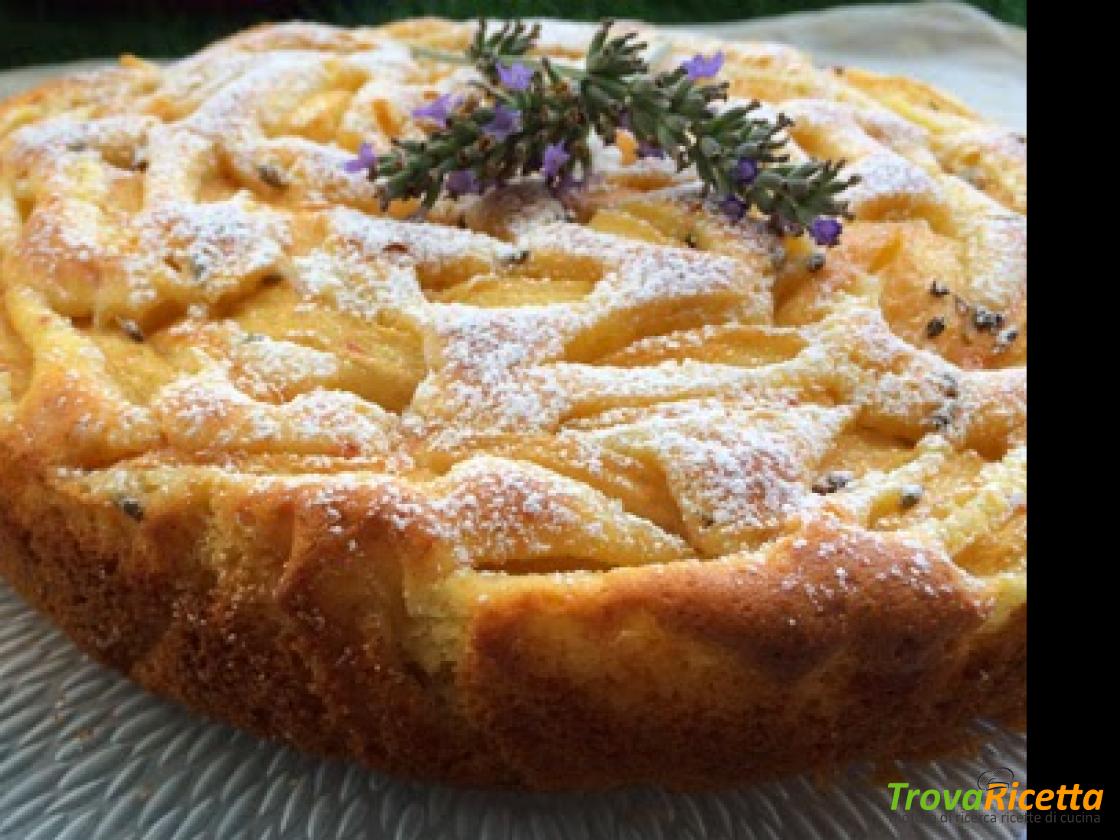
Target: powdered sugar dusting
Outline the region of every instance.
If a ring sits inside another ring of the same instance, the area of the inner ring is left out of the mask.
[[[0,416],[40,425],[28,433],[102,459],[167,447],[186,462],[264,464],[252,480],[228,466],[226,478],[303,489],[337,528],[347,495],[376,490],[399,531],[421,530],[457,565],[512,571],[652,564],[788,550],[815,551],[829,573],[812,584],[815,602],[852,591],[859,572],[835,559],[905,489],[931,484],[963,456],[984,458],[976,493],[924,501],[940,510],[889,538],[910,553],[882,575],[927,591],[941,562],[997,528],[1025,504],[1025,369],[967,370],[895,336],[877,303],[888,284],[860,260],[861,222],[922,221],[960,253],[962,296],[995,311],[1018,309],[1024,303],[1026,221],[966,176],[978,149],[1015,165],[1025,159],[1019,139],[961,117],[944,128],[917,125],[787,46],[651,36],[661,64],[724,48],[735,93],[775,92],[758,115],[794,117],[792,157],[844,157],[862,181],[847,192],[857,219],[820,272],[801,270],[809,254],[751,222],[715,221],[702,205],[694,176],[656,158],[624,164],[619,149],[592,142],[598,181],[575,200],[529,178],[479,196],[441,200],[425,221],[382,216],[373,183],[341,167],[362,141],[387,150],[392,139],[423,134],[411,111],[435,95],[462,90],[479,76],[473,68],[439,68],[380,31],[294,24],[249,32],[144,76],[151,84],[130,100],[107,99],[37,120],[0,139],[0,172],[7,176],[1,241],[6,322],[31,352],[35,377],[0,357]],[[540,48],[562,58],[583,48],[593,26],[547,21]],[[824,291],[816,321],[780,322],[776,309],[811,283]],[[651,200],[634,225],[658,244],[626,236],[626,205]],[[852,528],[817,546],[803,535],[821,521]],[[511,298],[447,294],[477,279]],[[604,207],[624,221],[595,231],[584,222]],[[370,398],[382,380],[394,390],[388,410]],[[889,468],[864,467],[885,451],[906,454]],[[836,464],[845,481],[820,484],[824,464]],[[268,475],[273,467],[309,470],[306,477]]]

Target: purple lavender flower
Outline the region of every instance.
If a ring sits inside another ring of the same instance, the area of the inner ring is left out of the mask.
[[[733,171],[733,175],[738,183],[745,185],[753,183],[758,174],[758,166],[756,162],[749,158],[743,158],[738,161]]]
[[[707,59],[700,53],[681,64],[689,79],[695,81],[716,76],[720,71],[724,62],[724,54],[720,50]]]
[[[486,133],[497,140],[504,140],[511,134],[520,129],[520,111],[498,104],[494,109],[494,115],[491,121],[485,128]]]
[[[519,62],[507,67],[498,62],[496,69],[501,85],[509,90],[523,91],[529,88],[533,75],[532,69]]]
[[[638,142],[636,153],[639,158],[655,158],[662,159],[666,157],[665,151],[658,145],[643,140]]]
[[[831,218],[817,217],[809,227],[809,233],[816,243],[821,246],[831,247],[837,245],[842,229],[842,225],[838,220]]]
[[[440,96],[428,103],[413,110],[411,115],[416,119],[427,119],[445,128],[449,113],[459,106],[459,97],[449,93]]]
[[[364,171],[368,171],[372,174],[376,174],[377,164],[377,157],[369,143],[362,143],[358,150],[357,157],[349,160],[344,163],[342,168],[348,173],[355,174]]]
[[[542,170],[543,174],[548,178],[555,178],[559,173],[562,166],[570,159],[571,155],[566,151],[563,143],[547,144],[543,153]]]
[[[718,203],[719,210],[732,221],[736,222],[740,220],[745,216],[747,209],[747,204],[735,196],[728,196]]]
[[[476,175],[473,171],[466,169],[452,171],[447,175],[444,183],[447,189],[453,196],[457,196],[475,193],[480,191],[480,185]]]

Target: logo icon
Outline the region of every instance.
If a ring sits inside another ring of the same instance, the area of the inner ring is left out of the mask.
[[[1008,788],[1015,779],[1015,774],[1010,768],[1004,767],[1000,767],[987,770],[980,774],[977,779],[977,788],[982,791],[995,790],[999,796],[999,792],[1004,791]]]

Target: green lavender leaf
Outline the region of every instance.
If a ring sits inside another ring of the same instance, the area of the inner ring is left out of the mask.
[[[784,151],[791,120],[781,115],[772,122],[759,115],[760,102],[719,110],[714,105],[727,99],[728,84],[691,78],[710,71],[683,67],[653,75],[644,57],[647,47],[635,32],[611,35],[612,21],[603,22],[592,38],[581,69],[528,56],[540,35],[540,27],[511,20],[492,33],[482,20],[464,56],[417,48],[418,55],[475,66],[484,80],[476,84],[477,97],[466,97],[448,114],[445,126],[432,132],[426,141],[404,141],[378,159],[369,176],[377,180],[383,204],[402,198],[421,198],[423,208],[430,208],[443,193],[451,177],[488,189],[519,175],[543,172],[547,149],[565,149],[564,163],[544,175],[557,186],[592,169],[588,138],[593,130],[609,143],[620,129],[631,131],[644,152],[665,154],[682,170],[694,166],[705,196],[721,201],[739,216],[750,208],[768,216],[776,231],[796,235],[827,218],[848,217],[847,204],[838,196],[859,178],[841,176],[842,162],[812,160],[792,165]],[[496,131],[497,119],[518,115],[516,130]],[[834,244],[840,226],[829,221],[833,234],[825,244]],[[514,64],[534,71],[518,70],[520,77],[511,82]]]

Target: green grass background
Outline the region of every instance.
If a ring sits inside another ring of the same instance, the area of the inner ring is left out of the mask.
[[[113,0],[0,0],[0,68],[114,55],[124,51],[155,58],[187,54],[214,39],[257,22],[298,18],[346,24],[375,23],[426,13],[464,19],[487,13],[495,16],[538,15],[592,20],[607,16],[636,18],[667,23],[720,21],[826,8],[843,4],[828,0],[566,0],[366,0]],[[1001,19],[1022,26],[1026,26],[1026,0],[973,0],[972,4]],[[868,4],[880,0],[846,0]]]

